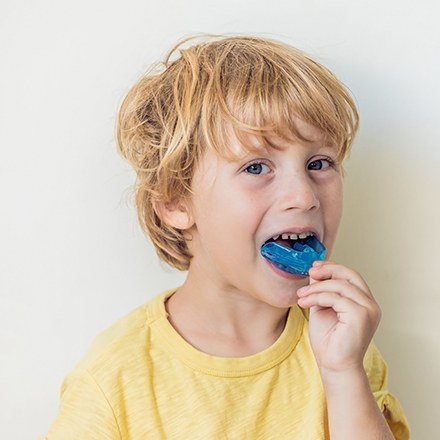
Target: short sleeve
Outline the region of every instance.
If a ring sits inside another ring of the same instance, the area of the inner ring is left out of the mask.
[[[88,372],[83,372],[80,377],[71,378],[64,383],[61,392],[61,403],[58,415],[47,436],[39,440],[76,440],[80,439],[95,440],[120,440],[121,436],[118,427],[113,411],[105,396],[98,385],[93,378]]]
[[[396,440],[410,440],[410,431],[409,424],[399,401],[388,389],[388,368],[379,351],[376,346],[372,343],[367,352],[364,361],[364,366],[367,373],[373,394]]]

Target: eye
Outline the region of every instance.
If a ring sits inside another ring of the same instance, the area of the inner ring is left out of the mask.
[[[266,174],[270,173],[271,170],[269,166],[263,163],[259,162],[252,164],[245,168],[245,173],[257,175]]]
[[[324,170],[329,168],[330,167],[334,166],[334,162],[330,159],[318,159],[313,161],[308,164],[308,169],[313,170]]]

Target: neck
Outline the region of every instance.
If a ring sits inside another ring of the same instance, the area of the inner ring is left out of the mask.
[[[205,280],[201,280],[188,274],[187,280],[167,302],[167,309],[170,322],[179,334],[188,342],[201,351],[215,356],[226,357],[244,357],[260,352],[272,345],[279,337],[283,330],[287,319],[288,309],[281,309],[259,301],[251,296],[230,286],[218,286]]]

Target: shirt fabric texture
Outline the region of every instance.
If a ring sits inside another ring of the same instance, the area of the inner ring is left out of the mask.
[[[307,316],[297,305],[290,309],[285,328],[276,342],[264,351],[244,358],[220,358],[198,351],[179,335],[167,319],[165,301],[175,290],[170,290],[161,294],[123,318],[96,338],[88,353],[62,385],[60,411],[45,440],[86,440],[203,439],[273,439],[328,440],[329,436],[325,396],[316,362],[309,342]],[[409,440],[409,426],[399,402],[387,389],[387,367],[376,347],[371,343],[364,360],[364,366],[375,398],[397,440]]]

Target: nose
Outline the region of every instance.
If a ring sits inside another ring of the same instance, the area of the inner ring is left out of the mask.
[[[295,209],[304,211],[317,210],[320,206],[320,201],[317,193],[317,189],[314,183],[306,173],[302,174],[297,173],[285,180],[281,185],[279,202],[282,210],[288,210]]]

